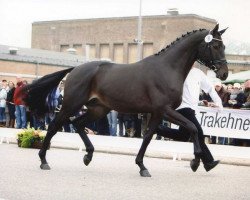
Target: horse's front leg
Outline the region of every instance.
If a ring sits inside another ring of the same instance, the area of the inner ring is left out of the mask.
[[[153,114],[155,115],[152,115],[150,120],[149,123],[147,130],[143,138],[143,142],[140,149],[135,161],[138,166],[139,166],[140,170],[140,175],[143,177],[151,177],[150,173],[149,172],[145,166],[144,166],[143,162],[143,158],[145,154],[147,147],[149,144],[153,136],[153,135],[157,128],[160,123],[161,119],[161,116],[157,115]]]
[[[168,107],[166,107],[165,109],[164,118],[165,116],[168,120],[169,121],[175,124],[183,127],[187,129],[190,133],[194,141],[193,140],[194,146],[194,154],[199,155],[202,153],[202,152],[199,141],[198,136],[198,131],[196,127],[193,122],[192,122],[186,118],[176,111]]]

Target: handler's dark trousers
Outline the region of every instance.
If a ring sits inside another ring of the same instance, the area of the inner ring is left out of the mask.
[[[200,158],[204,164],[212,162],[214,159],[206,144],[205,143],[203,132],[203,131],[198,121],[195,116],[195,111],[190,108],[183,108],[183,109],[176,110],[189,120],[194,123],[194,124],[198,130],[198,134],[199,142],[201,147],[202,153],[201,155],[195,155],[195,158]],[[160,125],[157,131],[157,134],[162,136],[165,137],[172,139],[176,141],[180,141],[185,142],[189,140],[190,138],[190,133],[185,128],[181,127],[178,128],[180,129],[172,129],[166,126],[164,126]]]

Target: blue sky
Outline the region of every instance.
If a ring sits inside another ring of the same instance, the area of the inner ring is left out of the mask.
[[[0,0],[0,25],[1,29],[0,34],[0,44],[21,47],[31,47],[31,24],[35,21],[42,21],[68,19],[95,18],[106,17],[138,16],[139,11],[139,4],[140,0]],[[180,14],[195,14],[214,19],[219,22],[221,28],[229,27],[223,38],[226,43],[233,41],[236,41],[242,43],[250,43],[250,25],[249,21],[250,17],[250,13],[248,9],[250,8],[250,1],[246,0],[162,0],[142,0],[142,15],[164,15],[169,8],[178,8]]]

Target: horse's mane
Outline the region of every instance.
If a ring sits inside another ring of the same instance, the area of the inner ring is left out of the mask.
[[[172,43],[168,45],[164,48],[155,54],[153,55],[158,56],[167,50],[174,45],[179,41],[187,36],[188,36],[197,32],[198,31],[203,31],[207,29],[200,29],[198,30],[194,30],[191,32],[187,32],[187,33],[182,35],[180,38],[178,36],[175,41],[171,42]]]

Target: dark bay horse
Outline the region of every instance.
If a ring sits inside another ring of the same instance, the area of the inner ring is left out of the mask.
[[[85,114],[71,121],[86,146],[87,153],[84,157],[84,162],[87,166],[92,159],[94,148],[85,131],[86,124],[103,117],[111,110],[115,110],[122,113],[151,113],[151,117],[142,145],[136,158],[136,163],[139,167],[141,176],[147,177],[151,176],[143,163],[143,158],[147,147],[151,140],[156,129],[163,117],[167,117],[169,121],[176,124],[184,127],[189,130],[193,138],[194,144],[194,151],[197,155],[202,152],[198,141],[197,130],[194,124],[174,110],[181,104],[183,84],[185,79],[195,61],[198,60],[209,68],[215,71],[217,77],[224,81],[227,78],[228,72],[224,51],[225,47],[220,36],[227,30],[218,31],[219,25],[217,24],[213,30],[200,29],[189,32],[166,47],[156,54],[148,57],[136,63],[130,64],[117,64],[109,62],[99,61],[89,62],[77,67],[56,72],[43,77],[26,86],[23,90],[26,94],[25,100],[30,109],[39,114],[43,114],[47,111],[45,103],[48,95],[60,82],[67,73],[68,75],[65,84],[64,97],[61,110],[49,126],[42,149],[38,152],[41,160],[41,169],[50,169],[46,159],[46,152],[51,139],[65,122],[85,105],[88,108]]]

